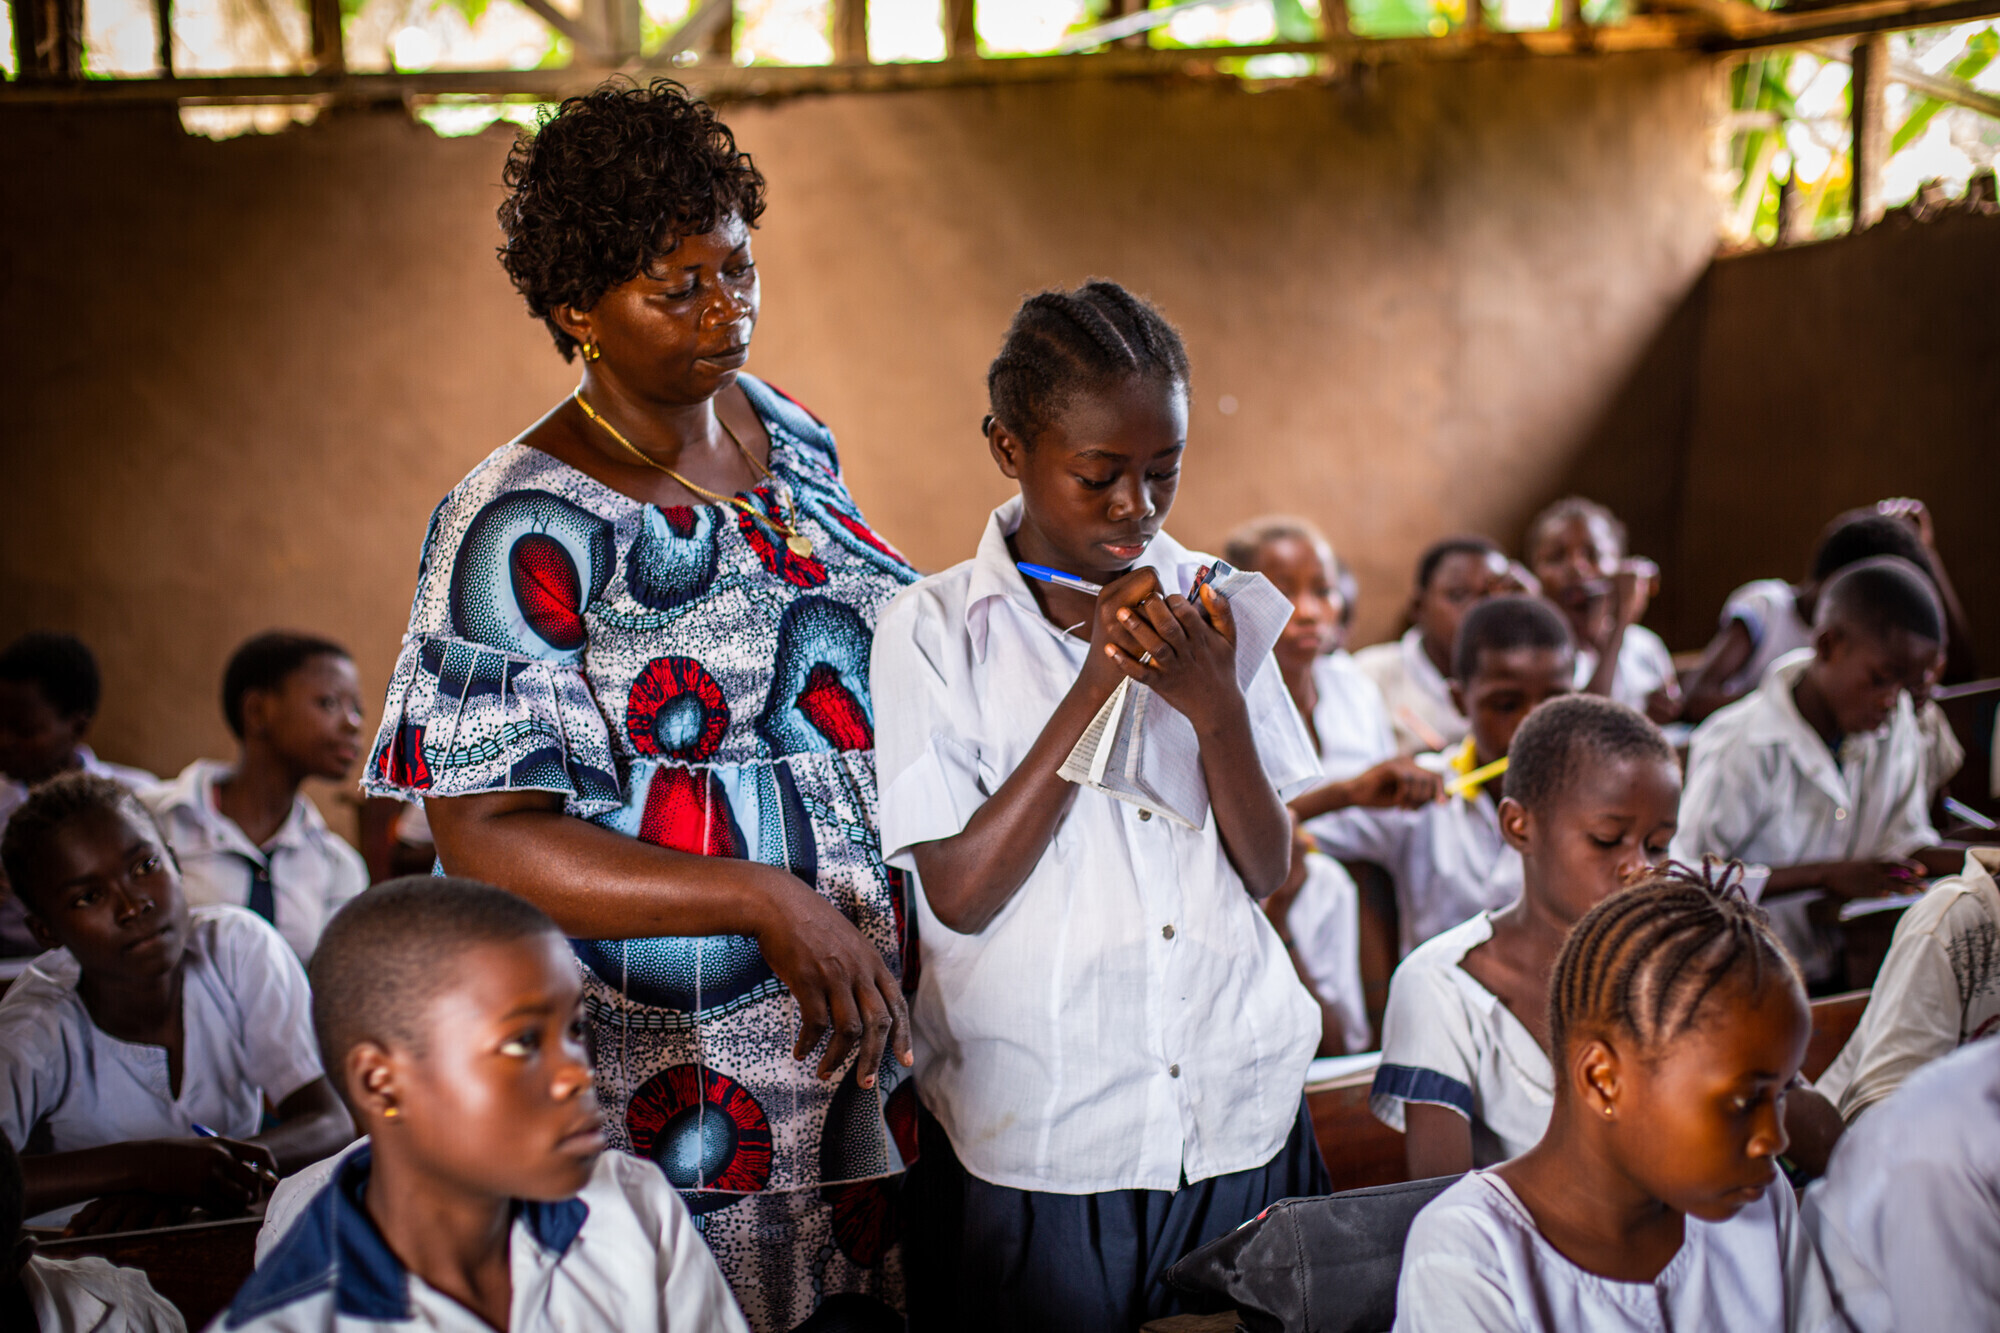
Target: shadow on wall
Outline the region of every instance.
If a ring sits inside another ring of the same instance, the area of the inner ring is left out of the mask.
[[[1716,260],[1655,335],[1569,467],[1558,494],[1574,490],[1601,499],[1626,518],[1634,549],[1657,558],[1672,575],[1648,620],[1678,651],[1706,643],[1728,591],[1755,577],[1803,578],[1811,547],[1828,518],[1894,494],[1920,497],[1933,511],[1940,551],[1968,610],[1983,671],[2000,672],[2000,360],[2000,217],[1952,215],[1925,224],[1881,226],[1855,237]]]

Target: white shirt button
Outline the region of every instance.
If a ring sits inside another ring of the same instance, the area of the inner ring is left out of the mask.
[[[1170,1077],[1177,1078],[1180,1076],[1180,1070],[1178,1064],[1171,1064],[1168,1070]]]
[[[1138,818],[1142,821],[1150,821],[1153,816],[1153,811],[1146,809],[1140,809]]]
[[[1848,810],[1844,808],[1837,808],[1835,812],[1836,821],[1844,821],[1848,816]]]
[[[1170,923],[1163,927],[1162,932],[1162,937],[1167,940],[1172,940],[1176,935],[1175,927]]]

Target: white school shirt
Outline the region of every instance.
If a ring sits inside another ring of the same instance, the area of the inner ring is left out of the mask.
[[[30,1258],[21,1275],[40,1333],[186,1333],[185,1321],[178,1309],[154,1290],[144,1271],[114,1265],[99,1256],[87,1256],[72,1260],[53,1259],[37,1255]]]
[[[216,782],[230,774],[229,764],[197,759],[172,781],[157,788],[146,799],[181,866],[185,896],[192,906],[220,903],[247,907],[255,867],[262,866],[272,879],[275,927],[302,960],[309,960],[325,925],[339,908],[368,887],[367,865],[353,847],[329,829],[320,813],[303,792],[296,794],[289,814],[269,842],[258,848],[216,804]]]
[[[1781,579],[1761,579],[1742,585],[1730,594],[1721,613],[1720,628],[1725,630],[1734,622],[1742,622],[1750,638],[1751,652],[1743,665],[1723,685],[1728,693],[1742,693],[1757,686],[1772,663],[1812,644],[1813,628],[1799,613],[1796,588]]]
[[[1677,677],[1671,653],[1657,634],[1642,625],[1627,626],[1623,637],[1609,697],[1642,713],[1646,711],[1649,696]],[[1597,669],[1599,659],[1596,649],[1578,645],[1575,664],[1575,688],[1582,691]]]
[[[1792,1189],[1782,1178],[1730,1219],[1716,1224],[1685,1216],[1683,1245],[1655,1278],[1647,1282],[1613,1280],[1587,1272],[1570,1261],[1542,1236],[1525,1206],[1505,1182],[1489,1172],[1475,1170],[1447,1189],[1417,1214],[1406,1243],[1397,1296],[1395,1333],[1715,1333],[1839,1330],[1820,1269],[1802,1230]]]
[[[1494,796],[1483,789],[1470,798],[1452,797],[1411,810],[1352,807],[1314,818],[1306,826],[1325,853],[1343,861],[1369,861],[1385,868],[1394,880],[1399,919],[1399,951],[1406,955],[1419,944],[1470,919],[1480,911],[1501,908],[1518,896],[1524,883],[1521,856],[1503,840]]]
[[[1515,1014],[1460,965],[1466,954],[1492,937],[1491,914],[1483,912],[1416,949],[1393,973],[1384,1021],[1382,1056],[1370,1095],[1370,1107],[1377,1118],[1398,1131],[1406,1131],[1405,1107],[1411,1102],[1450,1107],[1472,1125],[1475,1166],[1490,1166],[1520,1155],[1542,1138],[1552,1112],[1554,1073],[1547,1055]]]
[[[1312,670],[1318,697],[1313,713],[1313,730],[1317,734],[1320,762],[1325,781],[1341,781],[1355,776],[1398,754],[1397,743],[1381,690],[1344,650],[1316,658]]]
[[[582,1333],[592,1330],[747,1333],[747,1323],[685,1206],[655,1164],[609,1150],[599,1157],[583,1190],[571,1200],[519,1204],[508,1242],[511,1283],[510,1333]],[[361,1203],[373,1159],[365,1148],[340,1155],[319,1190],[308,1199],[210,1333],[245,1329],[263,1333],[356,1333],[397,1328],[459,1333],[492,1333],[481,1318],[407,1271],[381,1237]]]
[[[1818,1088],[1850,1123],[1864,1111],[1891,1095],[1915,1071],[1973,1040],[2000,1035],[2000,891],[1994,876],[2000,869],[2000,848],[1969,849],[1961,874],[1937,881],[1900,919],[1861,1020],[1843,1049],[1818,1081]]]
[[[1705,853],[1743,861],[1752,867],[1745,889],[1758,897],[1771,868],[1837,861],[1900,859],[1940,841],[1929,820],[1926,748],[1907,693],[1900,696],[1888,722],[1875,732],[1843,738],[1839,761],[1799,712],[1792,690],[1813,659],[1809,649],[1778,660],[1751,694],[1713,714],[1694,731],[1671,858],[1699,866]],[[1835,961],[1834,947],[1806,918],[1807,903],[1817,894],[1804,892],[1767,903],[1774,928],[1811,980],[1830,977]]]
[[[978,934],[958,934],[936,919],[923,892],[915,895],[923,969],[912,1007],[919,1089],[968,1171],[1008,1189],[1078,1194],[1128,1189],[1162,1190],[1267,1163],[1282,1147],[1300,1113],[1305,1072],[1319,1041],[1320,1017],[1270,924],[1229,863],[1212,814],[1197,831],[1088,789],[1079,791],[1045,852],[1015,895]],[[994,510],[974,558],[903,589],[883,612],[874,639],[871,681],[876,710],[881,844],[888,862],[914,872],[913,845],[955,835],[1019,764],[1082,669],[1089,646],[1046,621],[1010,556],[1005,537],[1019,524],[1019,497]],[[1265,660],[1246,693],[1253,738],[1271,784],[1285,800],[1320,778],[1310,741],[1273,661]],[[1144,558],[1167,590],[1184,593],[1206,559],[1159,533]]]
[[[156,1137],[192,1137],[197,1122],[231,1138],[246,1139],[260,1133],[265,1098],[275,1105],[323,1075],[311,1026],[308,984],[297,958],[266,922],[241,908],[207,907],[190,910],[183,994],[183,1074],[178,1097],[171,1091],[166,1048],[120,1041],[95,1027],[77,990],[81,968],[65,949],[46,952],[0,998],[0,1134],[26,1152],[61,1152]]]
[[[1987,1333],[2000,1326],[2000,1042],[1982,1041],[1962,1049],[1917,1072],[1873,1114],[1864,1117],[1838,1141],[1824,1179],[1807,1190],[1803,1226],[1820,1253],[1836,1303],[1856,1333]]]
[[[1442,739],[1444,749],[1462,740],[1471,727],[1452,701],[1449,684],[1424,651],[1419,630],[1412,628],[1397,640],[1363,648],[1353,656],[1357,667],[1375,682],[1382,695],[1401,754],[1410,755],[1434,750],[1433,739]],[[1435,738],[1421,737],[1406,719],[1405,713],[1414,715],[1436,734]]]
[[[1370,1030],[1358,957],[1359,929],[1358,890],[1341,863],[1313,851],[1306,856],[1306,879],[1291,903],[1286,923],[1295,951],[1317,995],[1336,1015],[1348,1054],[1368,1049]]]

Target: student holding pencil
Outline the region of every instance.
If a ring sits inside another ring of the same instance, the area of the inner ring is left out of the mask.
[[[1320,774],[1302,723],[1271,661],[1239,688],[1231,606],[1211,589],[1185,596],[1208,561],[1164,534],[1187,441],[1188,365],[1179,337],[1155,309],[1110,282],[1092,282],[1074,292],[1046,291],[1023,304],[989,373],[988,448],[1022,493],[994,512],[974,558],[903,591],[884,613],[871,666],[879,713],[882,848],[889,863],[917,870],[922,969],[913,1011],[921,1095],[931,1115],[909,1189],[912,1279],[912,1328],[1126,1329],[1174,1309],[1158,1274],[1176,1259],[1285,1196],[1325,1192],[1328,1182],[1299,1091],[1319,1036],[1319,1017],[1257,902],[1286,878],[1291,832],[1283,801]],[[1212,809],[1197,829],[1064,780],[1057,771],[1112,691],[1126,678],[1143,683],[1193,724]],[[1025,564],[1073,578],[1030,579]]]

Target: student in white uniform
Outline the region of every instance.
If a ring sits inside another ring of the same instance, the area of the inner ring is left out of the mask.
[[[1609,1333],[1701,1329],[1706,1333],[1834,1328],[1824,1279],[1801,1229],[1792,1190],[1776,1169],[1787,1144],[1782,1108],[1806,1052],[1811,1023],[1802,981],[1753,905],[1668,875],[1612,896],[1579,921],[1563,947],[1551,984],[1549,1039],[1557,1075],[1550,1127],[1533,1149],[1506,1164],[1466,1175],[1419,1212],[1408,1236],[1398,1290],[1397,1333]]]
[[[45,1333],[185,1333],[185,1323],[179,1311],[153,1289],[144,1271],[114,1266],[99,1256],[63,1260],[35,1255],[33,1239],[23,1234],[24,1184],[19,1160],[10,1142],[0,1136],[0,1245],[7,1247],[0,1259],[0,1328]]]
[[[575,960],[562,934],[541,910],[500,890],[464,879],[411,877],[381,885],[337,914],[312,962],[313,1022],[321,1053],[368,1140],[313,1173],[322,1183],[308,1199],[289,1198],[290,1223],[215,1327],[259,1333],[331,1333],[409,1323],[450,1333],[711,1330],[745,1333],[747,1325],[685,1206],[654,1162],[607,1150],[584,1039],[583,996]]]
[[[1839,515],[1823,531],[1810,559],[1806,581],[1795,585],[1780,579],[1759,579],[1733,590],[1723,607],[1720,626],[1688,682],[1683,719],[1696,723],[1759,686],[1772,662],[1811,645],[1817,600],[1826,581],[1849,565],[1880,556],[1901,556],[1930,575],[1943,603],[1949,632],[1947,680],[1967,680],[1977,671],[1968,651],[1971,639],[1958,598],[1936,550],[1928,510],[1918,500],[1892,499]]]
[[[1651,597],[1657,594],[1658,571],[1651,561],[1627,557],[1625,526],[1606,507],[1579,497],[1566,497],[1549,506],[1530,524],[1524,556],[1545,594],[1564,612],[1577,643],[1576,689],[1613,698],[1664,724],[1680,715],[1681,695],[1670,652],[1656,634],[1639,624]]]
[[[201,759],[146,798],[182,867],[185,892],[193,905],[224,903],[247,908],[273,924],[303,961],[309,958],[327,919],[368,884],[367,867],[357,851],[332,831],[300,787],[309,777],[338,782],[349,775],[359,752],[361,716],[358,677],[346,650],[326,639],[276,631],[257,636],[236,649],[224,671],[223,711],[239,745],[233,764]]]
[[[1303,1105],[1303,1075],[1322,1034],[1319,1016],[1259,905],[1287,876],[1291,822],[1282,801],[1320,776],[1308,736],[1272,662],[1239,689],[1227,601],[1186,595],[1205,560],[1164,533],[1188,436],[1188,365],[1178,335],[1157,311],[1110,282],[1028,298],[989,372],[988,448],[1022,493],[993,512],[974,558],[904,589],[881,615],[873,659],[882,847],[889,864],[917,871],[921,979],[912,1005],[920,1096],[943,1133],[927,1133],[905,1197],[912,1212],[913,1328],[1129,1329],[1174,1307],[1158,1274],[1176,1259],[1288,1195],[1324,1192],[1327,1180]],[[1057,769],[1121,679],[1140,680],[1193,724],[1211,807],[1198,829],[1063,780]],[[1017,560],[1104,585],[1098,595],[1025,577]],[[939,1310],[914,1281],[921,1272],[938,1285]]]
[[[1969,848],[1959,874],[1935,882],[1898,923],[1859,1025],[1817,1085],[1849,1123],[1889,1096],[1919,1069],[1965,1044],[2000,1033],[2000,890],[1994,877],[2000,872],[2000,848]]]
[[[1406,1134],[1406,1158],[1411,1180],[1454,1174],[1515,1157],[1532,1147],[1546,1129],[1554,1094],[1548,1054],[1548,979],[1569,928],[1600,901],[1649,874],[1664,859],[1675,825],[1681,782],[1677,758],[1657,727],[1629,707],[1596,696],[1572,695],[1552,699],[1531,713],[1514,735],[1499,816],[1503,834],[1522,859],[1521,895],[1501,910],[1482,913],[1417,948],[1392,977],[1381,1058],[1369,1101],[1378,1118]]]
[[[39,787],[8,825],[0,853],[36,937],[49,949],[0,999],[0,1134],[21,1147],[30,1215],[39,1216],[97,1200],[69,1221],[74,1229],[111,1231],[178,1220],[196,1203],[214,1212],[238,1210],[261,1197],[273,1174],[315,1162],[349,1141],[353,1129],[324,1076],[309,1036],[307,983],[296,958],[268,925],[238,908],[187,909],[172,858],[147,812],[125,787],[90,774],[70,774]],[[276,1109],[276,1125],[264,1129],[267,1103]],[[198,1124],[221,1136],[199,1137]]]
[[[1338,559],[1320,531],[1305,519],[1277,516],[1254,520],[1238,529],[1224,545],[1224,558],[1238,568],[1263,573],[1294,605],[1293,615],[1272,651],[1281,676],[1308,729],[1330,784],[1293,799],[1292,810],[1341,808],[1353,805],[1417,807],[1437,798],[1442,784],[1438,776],[1399,755],[1379,689],[1355,665],[1342,646],[1352,606]],[[1359,960],[1360,934],[1358,889],[1345,868],[1315,847],[1308,833],[1296,839],[1291,875],[1264,904],[1301,976],[1322,1007],[1322,1056],[1368,1050],[1372,1039]]]
[[[1854,1333],[1987,1333],[2000,1326],[2000,1041],[1975,1042],[1919,1071],[1841,1141],[1825,1179],[1808,1191],[1803,1208],[1803,1225],[1822,1258],[1837,1306]]]
[[[1517,897],[1522,883],[1519,855],[1502,836],[1497,808],[1504,774],[1414,809],[1342,808],[1325,814],[1311,806],[1325,788],[1294,802],[1322,850],[1342,861],[1369,861],[1384,867],[1395,882],[1401,952]],[[1521,720],[1546,699],[1571,692],[1573,649],[1563,619],[1541,599],[1508,595],[1483,602],[1464,618],[1455,652],[1457,677],[1451,688],[1471,720],[1471,732],[1452,760],[1453,773],[1461,777],[1504,758]]]
[[[1377,684],[1389,713],[1398,749],[1406,755],[1444,750],[1464,739],[1469,723],[1451,696],[1448,680],[1459,623],[1475,604],[1503,589],[1510,564],[1495,543],[1481,536],[1457,536],[1435,542],[1420,555],[1408,611],[1411,628],[1396,640],[1365,647],[1355,654],[1355,665]]]
[[[31,787],[66,772],[82,771],[110,778],[139,793],[149,789],[159,781],[149,772],[100,760],[85,741],[100,704],[101,684],[97,662],[88,647],[72,635],[35,632],[20,636],[0,652],[0,830],[26,800]],[[24,924],[24,910],[16,898],[0,892],[0,955],[31,955],[39,950]]]
[[[1828,583],[1821,597],[1813,650],[1778,661],[1754,693],[1715,714],[1693,733],[1675,860],[1694,865],[1707,855],[1750,862],[1749,889],[1772,909],[1774,925],[1811,982],[1830,981],[1838,968],[1838,940],[1825,918],[1837,900],[1908,890],[1925,871],[1946,875],[1959,866],[1962,854],[1943,850],[1929,821],[1925,750],[1909,698],[1934,661],[1945,630],[1936,592],[1920,570],[1898,557],[1881,557],[1849,566]]]

